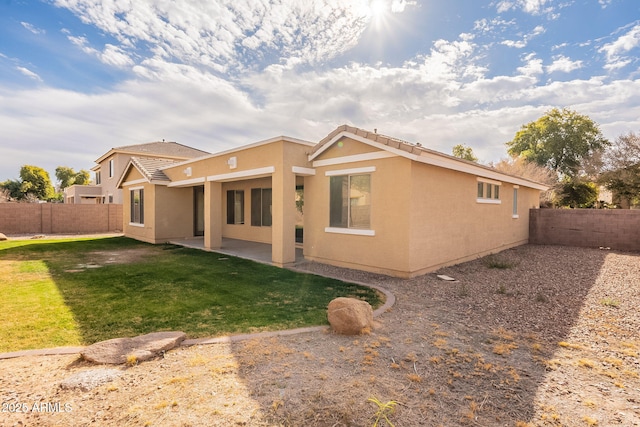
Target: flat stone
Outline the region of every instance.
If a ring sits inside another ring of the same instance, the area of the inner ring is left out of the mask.
[[[445,281],[456,281],[456,279],[446,275],[437,275],[438,278]]]
[[[4,241],[7,240],[6,234],[5,236],[3,233],[0,233],[0,241]]]
[[[157,332],[130,338],[118,338],[104,341],[93,344],[87,347],[81,352],[81,356],[86,360],[94,363],[103,364],[123,364],[128,362],[128,358],[133,358],[138,362],[149,360],[179,345],[186,337],[185,332],[173,331],[171,332]]]
[[[79,389],[83,391],[88,391],[102,384],[113,381],[122,374],[122,371],[118,369],[93,369],[79,372],[69,377],[60,383],[60,387],[64,389]]]

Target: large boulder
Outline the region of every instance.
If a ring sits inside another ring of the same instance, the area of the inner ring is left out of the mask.
[[[365,301],[353,298],[340,297],[331,301],[328,306],[328,320],[333,330],[337,333],[345,335],[357,335],[369,331],[373,326],[373,311],[371,305]]]
[[[118,338],[104,341],[93,344],[87,347],[81,352],[81,356],[88,361],[101,364],[121,364],[145,361],[157,356],[179,345],[186,337],[185,332],[156,332],[131,338]]]

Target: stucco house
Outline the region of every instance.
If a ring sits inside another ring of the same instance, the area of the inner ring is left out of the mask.
[[[284,266],[295,262],[296,224],[304,229],[302,245],[304,259],[400,277],[411,277],[528,242],[530,208],[539,208],[539,195],[547,186],[519,177],[503,174],[491,168],[434,151],[422,146],[343,124],[317,143],[282,136],[226,151],[171,164],[132,156],[117,185],[124,190],[124,231],[127,236],[152,243],[202,236],[205,248],[220,249],[224,239],[236,239],[271,244],[273,264]]]
[[[132,157],[160,159],[164,159],[168,161],[177,162],[208,154],[208,152],[200,150],[174,142],[157,141],[148,143],[116,147],[110,150],[95,161],[96,165],[91,169],[94,173],[94,185],[73,185],[64,189],[64,202],[72,204],[94,204],[109,203],[122,204],[122,190],[117,187],[118,181]]]

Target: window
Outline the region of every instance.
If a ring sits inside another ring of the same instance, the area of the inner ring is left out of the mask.
[[[111,195],[108,195],[108,203],[111,204],[113,203],[113,195],[109,194]]]
[[[512,218],[519,218],[518,211],[518,187],[514,185],[513,194],[513,207]]]
[[[144,224],[144,189],[140,188],[138,189],[132,189],[130,192],[130,224]]]
[[[253,188],[251,191],[251,226],[272,226],[272,188]]]
[[[109,161],[109,176],[110,178],[114,176],[115,175],[114,164],[114,160],[112,159],[110,160]]]
[[[95,174],[95,179],[96,185],[100,185],[101,183],[101,173],[100,171],[96,171]]]
[[[370,180],[371,176],[367,174],[361,175],[342,175],[330,177],[330,227],[343,228],[370,229],[370,209],[371,189]]]
[[[244,190],[227,190],[227,224],[244,224]]]
[[[477,183],[477,203],[487,203],[500,204],[500,183],[497,182],[479,181]]]

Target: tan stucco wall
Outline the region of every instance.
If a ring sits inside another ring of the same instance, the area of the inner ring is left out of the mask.
[[[226,183],[222,183],[222,200],[219,202],[222,210],[222,237],[266,243],[271,243],[272,239],[272,226],[251,226],[251,188],[272,188],[271,178],[265,178],[239,181]],[[244,224],[227,224],[227,190],[244,190]]]
[[[412,190],[410,214],[411,229],[410,240],[411,274],[415,275],[434,270],[445,265],[451,265],[528,242],[529,208],[538,207],[539,191],[523,187],[518,188],[518,218],[513,218],[513,184],[501,181],[500,190],[500,204],[486,204],[477,202],[477,176],[419,163],[413,163],[412,168]]]
[[[520,186],[518,190],[518,218],[513,218],[513,184],[501,182],[501,204],[477,203],[477,176],[416,162],[400,157],[386,159],[368,160],[316,168],[316,176],[305,178],[305,230],[304,253],[307,258],[331,264],[404,277],[410,277],[432,271],[442,266],[458,263],[524,243],[528,241],[529,209],[538,207],[539,191]],[[325,229],[329,224],[329,177],[325,176],[326,171],[366,167],[375,166],[376,170],[371,173],[371,229],[375,231],[375,236],[366,236],[326,233]],[[326,150],[326,158],[336,158],[337,146]],[[360,143],[352,141],[341,148]],[[350,147],[350,154],[359,150]],[[325,159],[325,152],[316,159]]]
[[[410,160],[399,157],[392,159],[361,161],[316,168],[316,176],[305,178],[304,243],[304,256],[310,259],[336,265],[395,275],[401,275],[409,269],[409,225],[407,218],[410,201],[410,188],[407,184],[411,178]],[[375,230],[375,236],[367,236],[340,234],[324,232],[329,225],[329,178],[325,172],[365,167],[376,166],[376,171],[371,173],[371,230]],[[326,151],[327,158],[335,158],[335,151],[342,151],[337,147],[333,147]],[[318,159],[325,159],[324,153]],[[351,144],[345,144],[343,148]]]

